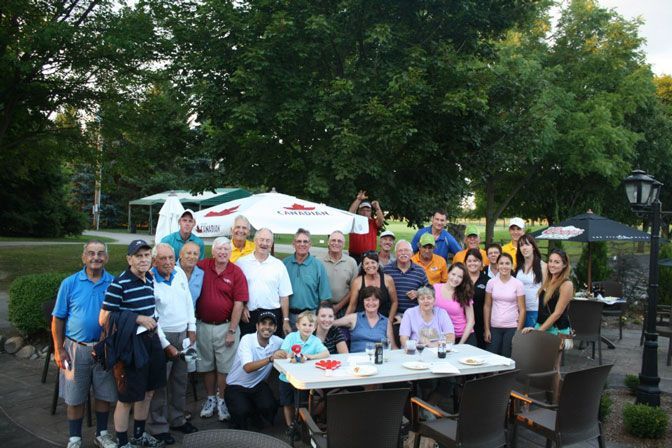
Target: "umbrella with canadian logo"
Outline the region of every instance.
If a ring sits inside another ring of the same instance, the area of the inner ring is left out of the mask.
[[[268,192],[254,195],[225,203],[196,212],[196,219],[197,225],[193,232],[200,237],[213,237],[225,235],[229,235],[236,216],[241,215],[246,217],[254,229],[268,228],[276,234],[293,234],[300,228],[304,228],[314,234],[321,235],[326,235],[336,230],[346,233],[367,233],[369,228],[368,221],[366,217],[328,206],[324,204],[312,202],[276,192]]]

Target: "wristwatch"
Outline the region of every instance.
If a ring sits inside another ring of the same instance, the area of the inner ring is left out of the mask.
[[[290,321],[289,317],[285,317],[284,316],[283,321]]]
[[[230,329],[229,328],[228,333],[233,335],[234,333],[235,335],[235,330]]]
[[[273,363],[272,355],[268,357],[269,364]]]

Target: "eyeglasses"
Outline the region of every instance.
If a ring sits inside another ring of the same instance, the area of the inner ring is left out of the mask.
[[[309,240],[295,240],[295,243],[298,244],[308,244],[312,242]]]

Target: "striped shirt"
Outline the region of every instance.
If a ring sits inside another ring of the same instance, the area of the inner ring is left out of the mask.
[[[418,289],[429,284],[424,268],[412,262],[407,272],[403,272],[397,267],[397,263],[390,263],[384,267],[384,273],[391,276],[394,282],[397,294],[398,302],[397,314],[402,314],[408,309],[417,305],[417,300],[410,300],[407,295],[409,291]]]
[[[337,345],[341,342],[345,342],[344,336],[340,328],[332,326],[328,331],[323,342],[323,343],[328,350],[330,354],[338,354]],[[318,335],[315,333],[316,337]]]
[[[151,272],[147,272],[144,282],[130,271],[128,268],[112,281],[105,294],[102,309],[109,311],[128,311],[147,316],[155,316],[155,306],[154,283]]]

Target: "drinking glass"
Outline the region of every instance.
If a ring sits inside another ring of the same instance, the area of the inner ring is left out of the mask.
[[[369,357],[369,361],[372,362],[373,362],[373,356],[375,353],[375,344],[372,342],[367,342],[365,348],[366,353]]]
[[[385,337],[381,338],[381,342],[383,349],[383,357],[385,362],[389,362],[390,358],[390,347],[389,340]]]
[[[416,344],[417,352],[418,350],[419,360],[422,361],[422,353],[425,347],[425,345],[423,342],[419,341]]]
[[[406,341],[406,347],[405,345],[406,353],[406,354],[410,355],[414,355],[416,351],[416,341],[414,340],[410,339]]]

